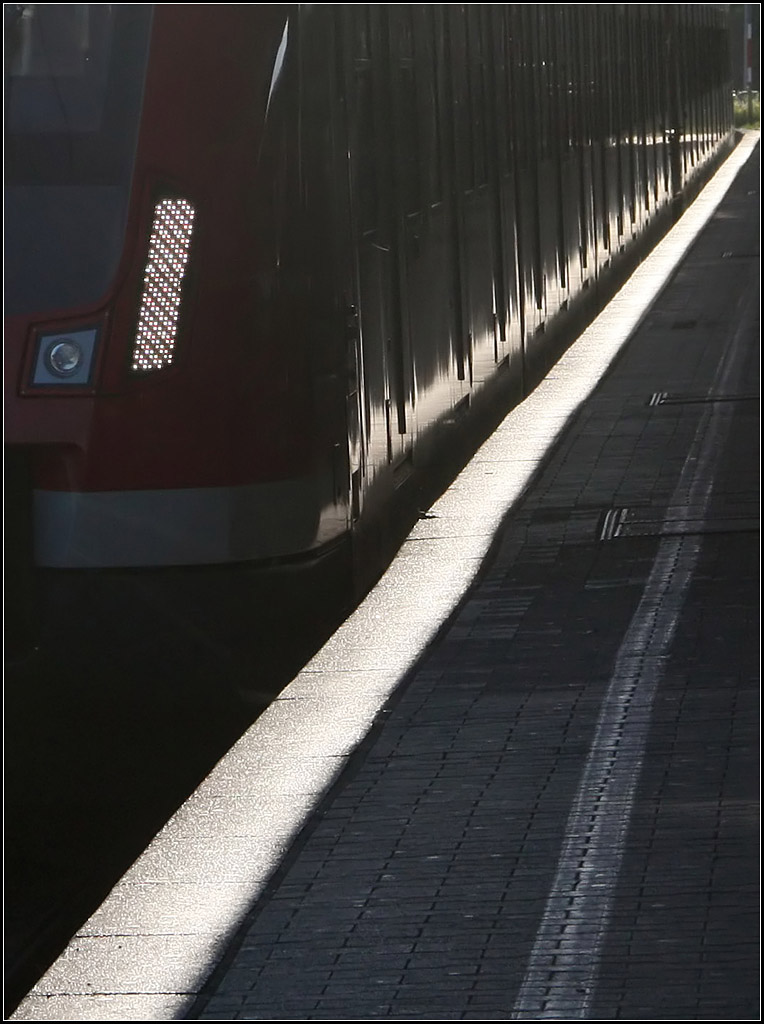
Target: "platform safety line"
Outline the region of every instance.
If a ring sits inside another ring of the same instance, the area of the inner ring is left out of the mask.
[[[512,1019],[587,1018],[595,996],[601,950],[615,894],[648,734],[652,707],[702,546],[702,539],[696,536],[662,538],[641,599],[620,646],[591,747],[568,820],[556,872],[525,975],[514,1004]],[[731,419],[716,403],[705,407],[668,507],[697,504],[705,518],[716,470]],[[714,385],[725,390],[742,376],[745,332],[749,329],[752,297],[743,297],[740,321],[718,365]]]

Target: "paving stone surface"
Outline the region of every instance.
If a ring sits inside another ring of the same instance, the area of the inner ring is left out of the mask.
[[[758,724],[759,720],[758,361],[758,162],[752,160],[611,371],[560,440],[524,499],[509,515],[479,582],[397,694],[297,843],[187,1019],[752,1019],[759,1018]]]

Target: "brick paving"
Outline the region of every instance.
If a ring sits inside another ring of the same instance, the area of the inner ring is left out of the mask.
[[[759,1019],[758,721],[759,717],[758,379],[758,160],[752,160],[624,352],[562,438],[522,502],[509,514],[483,576],[384,713],[294,847],[187,1019],[571,1019]],[[640,663],[623,721],[605,753],[628,781],[628,794],[599,807],[585,780],[615,667],[628,658]],[[623,651],[660,557],[673,553],[651,636]],[[581,893],[557,892],[565,848],[599,851],[575,882]],[[597,838],[568,834],[578,823],[571,806],[595,807]],[[560,926],[555,923],[555,901],[569,901]],[[671,590],[684,564],[692,566],[686,582]],[[544,924],[561,935],[557,943],[543,939]]]

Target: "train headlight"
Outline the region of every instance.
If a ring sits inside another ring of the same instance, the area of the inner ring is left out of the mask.
[[[32,386],[71,386],[86,387],[90,384],[95,356],[98,331],[96,327],[72,331],[48,332],[38,335],[36,353],[31,382]]]
[[[48,348],[45,354],[45,362],[51,373],[63,378],[67,378],[75,374],[80,367],[84,359],[84,354],[81,346],[76,340],[69,338],[54,341]]]

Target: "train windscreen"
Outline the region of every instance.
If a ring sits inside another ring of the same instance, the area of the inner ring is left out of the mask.
[[[5,4],[4,9],[5,30],[6,314],[38,314],[97,302],[108,289],[120,258],[137,140],[153,5]]]

